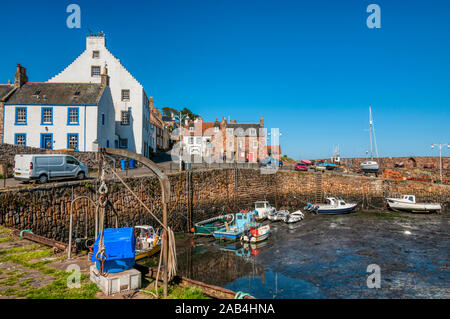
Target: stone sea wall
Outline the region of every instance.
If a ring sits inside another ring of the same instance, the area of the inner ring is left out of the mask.
[[[316,174],[283,170],[271,175],[262,174],[256,169],[218,169],[170,174],[171,194],[168,209],[169,225],[176,231],[186,231],[191,227],[192,223],[224,213],[233,212],[242,209],[253,209],[254,201],[266,199],[279,208],[302,209],[306,203],[315,201]],[[73,204],[74,221],[74,237],[93,237],[95,206],[83,197],[88,197],[95,203],[98,186],[95,180],[85,182],[71,182],[63,184],[40,186],[0,192],[0,225],[22,229],[31,229],[34,233],[67,242],[72,199],[83,196]],[[415,194],[419,200],[442,202],[445,211],[450,210],[450,186],[408,181],[397,181],[332,174],[323,174],[323,191],[328,195],[337,196],[360,203],[359,209],[384,209],[384,195]],[[157,222],[138,202],[118,180],[108,180],[110,208],[107,215],[107,227],[115,227],[116,223],[119,227],[147,224],[158,227]],[[158,218],[162,221],[162,211],[159,181],[154,177],[141,177],[126,179],[130,187]]]

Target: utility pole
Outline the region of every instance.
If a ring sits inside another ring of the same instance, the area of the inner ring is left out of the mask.
[[[440,182],[443,183],[442,166],[442,147],[445,146],[443,147],[447,146],[447,148],[450,148],[450,144],[446,143],[448,144],[438,143],[440,144],[432,144],[431,147],[433,149],[437,146],[439,146],[440,156]]]

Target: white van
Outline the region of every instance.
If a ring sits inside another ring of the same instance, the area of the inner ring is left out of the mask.
[[[16,155],[15,158],[14,177],[16,180],[28,182],[33,180],[37,180],[41,183],[45,183],[50,180],[64,179],[69,178],[76,178],[82,180],[88,177],[88,170],[85,164],[82,163],[73,157],[68,155],[52,154],[34,155],[24,154],[22,155]]]

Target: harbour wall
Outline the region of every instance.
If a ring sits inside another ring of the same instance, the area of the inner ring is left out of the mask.
[[[224,213],[233,212],[243,209],[252,210],[256,200],[266,200],[279,208],[302,209],[306,203],[315,201],[316,193],[316,174],[308,172],[280,171],[275,174],[263,174],[257,169],[217,169],[207,170],[186,171],[169,175],[171,186],[170,201],[168,205],[168,223],[176,231],[188,231],[192,223]],[[80,182],[72,182],[0,191],[0,225],[17,228],[21,230],[30,229],[35,233],[50,238],[67,242],[72,200],[80,196],[86,196],[96,203],[96,191],[99,186],[95,180]],[[359,203],[358,209],[384,209],[384,196],[404,194],[415,194],[418,200],[438,202],[443,204],[444,211],[450,211],[450,186],[419,182],[398,180],[390,180],[335,174],[322,173],[322,190],[329,196],[336,196]],[[138,202],[119,181],[110,179],[107,183],[111,205],[106,218],[107,227],[120,227],[146,224],[158,227],[157,222]],[[133,191],[147,206],[153,214],[162,220],[161,192],[158,179],[151,177],[129,178],[125,180]],[[73,224],[75,237],[93,237],[95,206],[83,197],[73,203]]]

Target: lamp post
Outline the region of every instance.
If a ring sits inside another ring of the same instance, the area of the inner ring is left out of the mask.
[[[447,148],[450,148],[450,144],[446,144],[440,143],[438,144],[432,144],[431,147],[433,149],[437,146],[439,146],[440,156],[440,179],[441,183],[443,182],[442,167],[442,147],[445,146],[443,147],[447,146]]]
[[[177,116],[180,124],[179,127],[179,140],[180,144],[179,163],[179,170],[182,171],[182,163],[183,147],[184,149],[183,144],[181,138],[182,121],[183,122],[185,120],[189,121],[189,117],[187,114],[183,115],[181,110]]]

